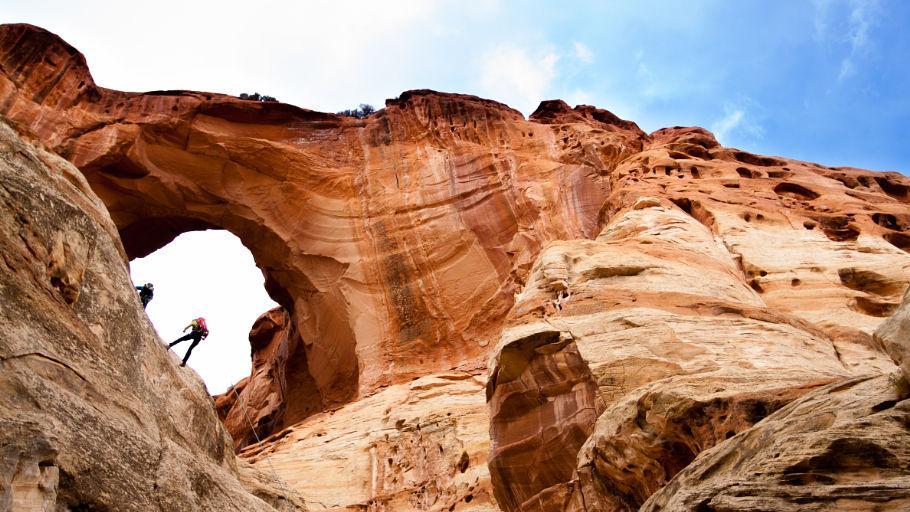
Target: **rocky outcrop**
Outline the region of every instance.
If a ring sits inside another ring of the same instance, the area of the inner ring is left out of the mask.
[[[389,102],[383,111],[363,121],[278,104],[246,101],[223,95],[177,91],[136,94],[106,90],[94,84],[81,55],[66,43],[35,27],[8,24],[0,32],[0,112],[32,132],[80,168],[109,209],[130,257],[141,256],[161,247],[183,231],[219,226],[236,234],[250,250],[266,277],[268,292],[288,311],[303,351],[306,368],[279,370],[275,374],[309,373],[298,382],[314,382],[320,410],[431,372],[478,365],[496,338],[514,293],[543,242],[554,239],[587,237],[595,234],[608,183],[602,171],[641,147],[640,131],[605,131],[584,125],[572,130],[573,143],[586,132],[590,138],[583,161],[566,161],[550,149],[558,137],[549,126],[525,122],[519,113],[499,103],[469,96],[412,90]],[[279,386],[281,403],[309,399],[314,390],[286,382]],[[272,417],[273,431],[290,424],[282,417]]]
[[[235,448],[238,449],[258,441],[257,437],[279,430],[278,426],[285,423],[293,424],[322,409],[317,389],[308,370],[305,350],[286,310],[276,307],[256,320],[249,335],[252,358],[251,376],[243,379],[222,395],[215,397],[218,413],[234,440]],[[295,390],[292,400],[284,400],[288,388]]]
[[[773,414],[760,423],[706,452],[678,474],[671,482],[653,495],[641,508],[641,512],[708,511],[815,511],[848,510],[902,511],[910,508],[910,403],[906,387],[896,386],[892,376],[858,377],[821,388],[797,400]]]
[[[811,389],[859,373],[875,372],[892,367],[886,358],[861,343],[841,352],[831,336],[807,321],[769,309],[721,238],[670,201],[644,197],[616,214],[595,240],[554,242],[543,251],[516,303],[491,365],[489,387],[493,449],[490,466],[499,504],[506,510],[545,509],[634,510],[704,450],[744,430]],[[516,375],[540,375],[512,392]],[[559,346],[571,342],[571,358]]]
[[[483,384],[479,376],[461,372],[448,372],[421,377],[410,383],[389,386],[369,397],[332,411],[312,416],[265,441],[262,446],[250,446],[241,454],[259,467],[272,467],[305,499],[311,510],[371,510],[394,511],[413,510],[486,512],[499,510],[493,499],[487,464],[490,446],[487,430],[490,421],[484,403]]]
[[[692,496],[714,492],[724,504],[723,474],[748,476],[730,465],[700,485],[685,472],[722,450],[743,448],[760,465],[771,452],[747,449],[750,432],[775,432],[802,399],[814,403],[800,418],[801,437],[776,439],[782,449],[815,439],[842,382],[880,383],[895,367],[878,345],[900,354],[890,325],[873,340],[873,331],[896,310],[910,276],[910,180],[897,174],[829,167],[722,147],[704,128],[672,127],[649,134],[603,109],[548,100],[527,120],[506,105],[476,97],[423,90],[407,91],[367,119],[350,119],[289,106],[192,91],[118,92],[95,85],[81,54],[51,33],[25,25],[0,26],[0,111],[10,122],[77,166],[110,213],[109,238],[121,237],[126,258],[149,254],[184,231],[217,227],[232,231],[250,249],[279,308],[260,317],[250,334],[253,374],[217,400],[218,412],[252,466],[279,475],[315,509],[426,510],[629,510],[644,506],[689,506]],[[43,278],[64,303],[80,304],[83,262],[94,246],[66,232],[49,240]],[[47,499],[67,481],[43,461],[59,444],[24,434],[22,469],[8,481],[28,482],[30,501]],[[841,439],[877,438],[896,426],[874,420],[853,421]],[[877,484],[852,488],[849,499],[901,503],[902,495]],[[812,501],[789,483],[779,484],[779,505]],[[823,471],[825,446],[806,456],[801,474]],[[770,465],[751,492],[761,497],[779,470]],[[899,483],[902,452],[875,440],[899,462],[887,466]],[[850,479],[851,462],[824,469]],[[859,418],[860,410],[843,403],[843,418]]]
[[[591,433],[594,422],[602,409],[595,401],[596,383],[588,366],[571,335],[541,326],[538,330],[520,333],[512,340],[501,342],[487,387],[487,399],[490,403],[490,436],[496,443],[492,452],[490,469],[497,501],[504,510],[547,508],[550,499],[572,475],[575,469],[575,454]]]
[[[126,260],[114,226],[102,204],[77,169],[58,156],[24,141],[4,123],[0,125],[0,334],[0,510],[175,510],[303,510],[303,503],[235,459],[228,435],[219,421],[202,382],[191,372],[182,371],[150,325],[130,284]],[[247,480],[250,491],[239,481]]]
[[[883,323],[874,334],[874,339],[880,348],[891,357],[901,370],[903,379],[910,380],[910,289],[904,295],[902,303],[895,313]]]

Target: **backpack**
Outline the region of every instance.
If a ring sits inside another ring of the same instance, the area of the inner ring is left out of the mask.
[[[201,317],[196,319],[197,328],[196,330],[200,332],[206,333],[208,332],[206,324],[204,318]]]

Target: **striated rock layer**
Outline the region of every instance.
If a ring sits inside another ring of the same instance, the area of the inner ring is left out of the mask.
[[[640,510],[644,512],[708,510],[741,511],[813,511],[852,510],[901,511],[910,509],[910,428],[910,403],[906,387],[897,386],[886,376],[859,377],[824,387],[788,405],[757,425],[703,454],[648,500]]]
[[[0,511],[164,510],[183,511],[208,510],[254,511],[305,509],[298,499],[235,459],[229,438],[200,379],[176,366],[179,361],[160,342],[141,307],[129,279],[126,261],[114,226],[101,203],[77,169],[58,156],[23,141],[4,123],[0,123],[0,378]]]
[[[254,372],[217,401],[218,410],[241,452],[257,467],[277,472],[316,509],[419,510],[743,510],[773,507],[900,509],[906,455],[890,442],[907,434],[898,405],[867,413],[872,401],[904,403],[901,388],[887,389],[894,359],[906,363],[900,324],[871,335],[897,308],[910,276],[910,180],[898,174],[830,167],[724,148],[703,128],[667,128],[650,134],[602,109],[546,100],[528,120],[505,105],[476,97],[423,90],[407,91],[365,120],[350,119],[279,104],[190,91],[118,92],[95,85],[82,55],[51,33],[26,25],[0,26],[0,114],[76,165],[107,207],[129,258],[149,254],[185,231],[218,227],[232,231],[250,249],[279,308],[261,316],[250,334]],[[858,463],[852,455],[867,449],[882,454],[883,463]],[[841,447],[845,458],[830,462]]]
[[[264,415],[255,410],[251,417],[269,417],[267,431],[277,431],[301,418],[283,414],[300,396],[322,409],[431,372],[476,368],[497,338],[503,318],[541,245],[549,240],[591,237],[597,233],[600,209],[609,191],[608,169],[641,148],[646,135],[628,122],[615,125],[589,117],[569,133],[524,120],[520,113],[500,103],[469,96],[413,91],[405,93],[367,120],[355,120],[281,104],[244,101],[229,96],[181,91],[122,93],[95,86],[81,54],[51,34],[27,25],[6,25],[0,31],[0,111],[78,166],[108,207],[130,258],[149,254],[186,230],[220,227],[232,231],[248,247],[264,273],[270,295],[288,311],[294,328],[280,363],[295,362],[294,370],[276,370],[275,375],[298,375],[294,382],[250,382],[248,402],[269,409]],[[277,392],[278,410],[256,398]],[[248,436],[241,425],[228,425],[238,438]],[[589,138],[583,149],[579,137]]]
[[[554,242],[543,252],[514,308],[491,365],[488,387],[492,417],[491,432],[494,442],[491,470],[499,504],[506,510],[545,509],[634,510],[704,450],[748,428],[798,396],[818,386],[859,374],[886,371],[893,367],[887,358],[864,344],[836,340],[806,320],[768,308],[720,237],[669,201],[645,197],[616,214],[595,240]],[[538,464],[549,469],[545,474],[525,470]]]

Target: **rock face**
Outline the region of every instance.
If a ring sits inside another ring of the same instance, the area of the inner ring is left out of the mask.
[[[252,252],[271,296],[283,307],[263,314],[250,332],[254,372],[217,400],[218,411],[244,457],[299,492],[314,510],[731,510],[841,507],[900,509],[908,468],[897,442],[907,436],[901,389],[879,375],[895,372],[889,354],[902,363],[901,314],[872,338],[883,319],[896,310],[910,278],[910,180],[898,174],[830,167],[724,148],[703,128],[668,128],[649,134],[603,109],[546,100],[528,120],[505,105],[476,97],[423,90],[407,91],[365,120],[350,119],[279,104],[190,91],[120,92],[95,86],[82,55],[51,33],[26,25],[0,26],[0,115],[77,166],[110,213],[109,238],[120,237],[127,258],[149,254],[185,231],[220,227],[235,233]],[[80,256],[91,246],[63,235],[48,246],[47,275],[63,301],[79,303]],[[22,474],[33,500],[52,495],[54,469],[41,463],[58,445],[23,433],[19,451],[35,454]],[[868,463],[855,460],[866,449],[882,456]]]
[[[564,161],[555,146],[568,144],[568,134],[557,134],[547,125],[525,122],[519,113],[504,105],[475,97],[420,91],[406,92],[366,121],[313,112],[283,104],[246,101],[222,95],[175,91],[135,94],[106,90],[94,84],[81,54],[51,34],[30,26],[14,25],[0,29],[0,112],[30,131],[80,168],[107,206],[130,258],[153,252],[186,230],[222,227],[239,236],[265,274],[270,295],[287,310],[295,330],[286,359],[306,366],[275,373],[301,377],[274,387],[282,404],[315,392],[320,410],[429,373],[478,364],[496,339],[511,300],[543,242],[594,236],[600,211],[609,187],[604,171],[642,146],[643,132],[591,121],[572,130],[573,145],[583,133],[590,133],[591,146],[580,161]],[[298,419],[278,416],[269,421],[274,432]]]
[[[409,383],[390,386],[369,397],[333,411],[315,415],[268,440],[262,449],[252,446],[241,454],[259,467],[274,467],[290,486],[302,494],[312,510],[428,510],[491,511],[498,510],[493,500],[487,465],[490,445],[487,433],[489,419],[484,405],[483,384],[480,377],[460,372],[450,372],[424,376]]]
[[[889,355],[900,367],[904,380],[910,380],[910,289],[904,295],[902,303],[895,313],[882,324],[874,334],[874,339],[882,350]]]
[[[0,510],[28,511],[89,510],[208,510],[265,511],[277,508],[303,510],[301,502],[282,492],[235,459],[229,439],[199,378],[177,367],[175,358],[161,343],[144,314],[130,282],[123,250],[107,211],[77,169],[58,156],[20,139],[5,123],[0,123],[0,344]],[[248,491],[238,478],[248,481]]]
[[[215,398],[218,412],[233,438],[237,449],[257,441],[257,437],[278,430],[277,426],[284,423],[293,424],[321,410],[321,405],[315,384],[310,375],[304,350],[299,347],[300,338],[285,309],[277,308],[262,315],[254,324],[249,336],[253,361],[251,376],[240,381],[231,390]],[[291,400],[284,400],[287,387],[297,391]]]
[[[491,366],[488,393],[491,400],[493,449],[491,471],[499,505],[508,510],[542,509],[565,510],[580,492],[586,510],[634,510],[705,449],[751,426],[810,389],[860,373],[880,371],[892,367],[884,357],[865,345],[848,342],[850,350],[839,350],[837,342],[809,322],[768,308],[719,237],[669,201],[643,197],[630,207],[617,213],[595,240],[554,242],[542,253],[516,303]]]
[[[640,510],[644,512],[709,510],[740,511],[807,511],[856,510],[901,511],[910,509],[910,443],[910,405],[906,387],[895,386],[893,378],[881,376],[875,378],[859,377],[821,388],[779,410],[764,421],[705,453],[684,469],[666,486],[651,497]]]

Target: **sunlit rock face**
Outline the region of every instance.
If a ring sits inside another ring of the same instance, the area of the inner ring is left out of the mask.
[[[314,383],[320,409],[435,371],[477,366],[498,336],[501,322],[541,244],[549,240],[582,238],[596,235],[600,209],[609,190],[604,170],[641,148],[642,132],[592,121],[558,134],[548,126],[524,121],[519,113],[502,104],[474,97],[422,91],[406,92],[364,122],[280,104],[244,101],[229,96],[181,91],[122,93],[95,86],[81,55],[56,37],[30,26],[14,25],[0,31],[1,111],[78,166],[108,207],[130,257],[146,255],[184,231],[218,226],[235,233],[249,249],[265,275],[270,295],[288,311],[302,347],[309,377],[300,381]],[[310,392],[285,383],[281,399]],[[580,155],[576,162],[565,159],[561,148]],[[577,138],[589,136],[588,148],[580,148]],[[276,417],[275,429],[288,425]]]
[[[314,415],[280,433],[261,446],[250,446],[241,455],[260,467],[272,467],[305,499],[311,510],[426,510],[497,511],[487,467],[490,444],[487,432],[489,419],[484,402],[482,377],[462,372],[447,372],[428,375],[408,383],[389,386],[367,398],[353,402],[335,410]]]
[[[217,400],[218,411],[246,459],[281,476],[317,510],[657,510],[709,510],[702,496],[719,495],[715,510],[745,510],[774,493],[780,510],[797,503],[809,510],[825,510],[827,491],[841,492],[857,466],[865,479],[838,505],[874,502],[907,478],[903,453],[881,439],[904,435],[902,388],[885,389],[890,374],[903,349],[895,334],[871,335],[897,309],[910,277],[910,180],[898,174],[829,167],[723,147],[703,128],[668,128],[649,134],[605,110],[545,100],[530,119],[494,100],[422,90],[405,92],[366,120],[349,119],[277,103],[251,102],[224,95],[186,91],[124,93],[95,86],[82,55],[55,36],[33,26],[0,26],[0,115],[77,166],[109,212],[129,258],[149,254],[184,231],[216,227],[231,230],[249,248],[266,278],[268,292],[282,307],[260,316],[250,334],[253,374]],[[829,433],[844,446],[864,437],[889,461],[872,469],[850,459],[826,466],[826,418],[837,407],[845,430]],[[728,481],[752,478],[741,466],[718,462],[716,474],[691,473],[727,451],[748,450],[749,464],[762,467],[780,449],[793,455],[757,476],[748,501],[720,492]],[[883,416],[864,421],[864,405],[840,403],[839,384],[854,386],[871,402],[892,392]],[[826,474],[798,488],[791,474]],[[754,438],[783,432],[774,442],[753,450]],[[897,490],[884,501],[902,504]]]
[[[493,416],[491,470],[500,505],[509,510],[542,509],[634,510],[702,451],[746,429],[795,398],[816,387],[860,373],[879,372],[892,366],[885,356],[856,342],[843,351],[826,333],[809,322],[767,306],[720,237],[668,200],[645,196],[626,209],[618,211],[596,239],[554,242],[542,252],[523,291],[519,294],[491,366],[488,391]],[[566,357],[563,346],[570,347],[574,357]]]
[[[304,510],[302,503],[235,458],[229,439],[199,378],[177,367],[179,360],[162,345],[146,316],[130,283],[126,260],[115,228],[102,203],[76,168],[56,155],[20,137],[4,122],[0,122],[0,333],[0,511],[149,510]]]

